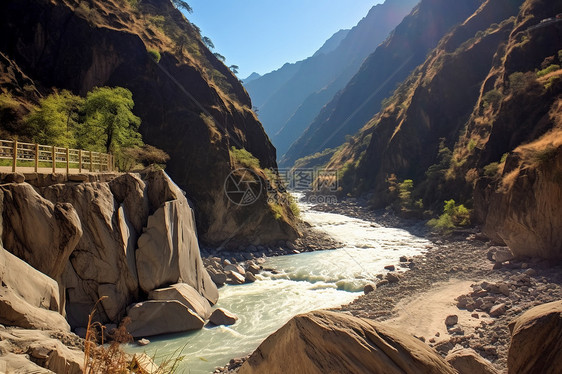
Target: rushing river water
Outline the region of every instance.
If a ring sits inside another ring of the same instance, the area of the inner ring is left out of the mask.
[[[234,326],[208,328],[188,333],[152,338],[148,346],[127,348],[129,352],[145,352],[150,356],[168,358],[178,352],[185,356],[180,367],[180,372],[191,373],[210,373],[218,366],[224,366],[232,357],[239,357],[250,353],[268,336],[297,314],[317,309],[334,307],[349,303],[361,294],[364,285],[377,274],[382,272],[385,265],[396,263],[400,255],[413,256],[424,251],[429,242],[425,239],[414,236],[402,229],[385,228],[369,222],[336,214],[314,211],[307,205],[301,205],[303,219],[317,228],[326,232],[345,245],[340,249],[269,258],[263,266],[276,269],[279,274],[261,273],[255,283],[235,286],[225,286],[220,289],[220,298],[217,305],[238,315],[239,319]]]

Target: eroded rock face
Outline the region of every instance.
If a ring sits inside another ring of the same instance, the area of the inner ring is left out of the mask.
[[[44,190],[44,194],[50,201],[70,203],[77,211],[83,230],[83,235],[72,254],[63,274],[63,284],[67,290],[68,299],[67,310],[69,322],[73,326],[86,326],[89,314],[100,297],[109,296],[102,301],[102,322],[117,321],[124,315],[125,308],[138,296],[138,279],[134,263],[135,239],[135,229],[128,219],[124,209],[119,208],[108,183],[85,183],[83,184],[61,184],[50,186]]]
[[[467,348],[463,348],[459,349],[455,349],[450,352],[445,359],[451,365],[461,374],[498,374],[497,372],[490,362],[479,355],[473,349]]]
[[[139,276],[139,285],[146,293],[166,285],[180,282],[189,284],[199,292],[213,304],[218,301],[218,291],[204,267],[201,259],[196,235],[194,215],[185,198],[167,202],[150,217],[145,231],[138,240],[138,250],[136,254],[136,260]]]
[[[562,145],[551,151],[551,159],[541,163],[534,162],[530,163],[516,159],[523,157],[516,154],[509,156],[505,167],[503,182],[499,185],[494,185],[486,198],[475,199],[479,205],[488,207],[483,231],[492,238],[502,240],[516,256],[540,257],[550,259],[562,259],[562,226],[562,185],[559,180],[562,172]]]
[[[243,365],[240,370],[239,374],[260,373],[306,373],[310,374],[319,373],[406,373],[457,373],[439,355],[422,342],[397,330],[363,319],[328,311],[317,311],[294,317],[284,326],[265,340]]]
[[[63,272],[66,263],[70,254],[75,248],[82,235],[81,223],[75,209],[70,204],[60,203],[54,204],[37,193],[31,185],[23,183],[21,184],[5,184],[0,187],[3,208],[2,241],[6,249],[42,272],[55,279],[59,279]]]
[[[508,355],[508,369],[510,373],[525,374],[537,373],[550,374],[558,373],[562,372],[562,301],[558,301],[541,305],[531,309],[515,320],[510,326],[512,337]]]

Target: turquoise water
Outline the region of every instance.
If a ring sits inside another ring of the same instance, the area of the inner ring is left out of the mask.
[[[185,357],[180,366],[184,373],[210,373],[218,366],[224,366],[231,358],[243,356],[253,351],[267,337],[295,315],[317,309],[333,307],[349,303],[361,294],[364,285],[378,273],[383,273],[385,265],[397,263],[401,255],[411,256],[422,253],[430,243],[424,239],[414,236],[402,229],[384,228],[369,222],[336,214],[312,211],[304,204],[301,208],[304,220],[331,235],[345,245],[340,249],[269,258],[263,266],[276,269],[279,274],[261,273],[255,283],[235,286],[225,286],[220,289],[220,299],[216,306],[225,308],[240,317],[236,324],[228,327],[220,326],[183,334],[171,335],[150,339],[151,343],[144,347],[128,347],[129,352],[145,352],[150,356],[169,358],[175,352],[181,352]]]

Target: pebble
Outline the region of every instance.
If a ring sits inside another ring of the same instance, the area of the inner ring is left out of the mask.
[[[445,320],[445,324],[448,326],[452,326],[458,323],[458,315],[448,315]]]

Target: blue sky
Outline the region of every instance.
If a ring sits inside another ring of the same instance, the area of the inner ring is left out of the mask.
[[[340,29],[353,27],[366,15],[371,7],[384,0],[219,0],[186,0],[195,12],[186,15],[189,20],[201,28],[202,35],[210,37],[215,46],[215,51],[226,57],[226,65],[239,65],[239,78],[245,78],[254,71],[263,74],[279,68],[286,62],[294,62],[310,56],[332,35]]]

